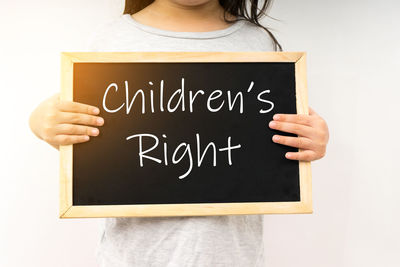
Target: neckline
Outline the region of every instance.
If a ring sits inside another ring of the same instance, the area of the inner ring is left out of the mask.
[[[175,31],[165,30],[147,25],[141,23],[136,20],[129,14],[124,14],[123,17],[127,22],[134,26],[140,29],[149,33],[170,37],[180,38],[197,39],[205,39],[222,37],[232,33],[236,31],[244,25],[245,21],[241,18],[230,25],[226,28],[218,30],[202,32],[179,32]]]

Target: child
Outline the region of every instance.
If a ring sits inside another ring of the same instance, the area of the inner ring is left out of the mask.
[[[271,1],[266,0],[260,10],[256,9],[258,1],[251,1],[251,12],[248,12],[246,0],[151,0],[127,0],[124,15],[106,24],[93,36],[90,46],[90,51],[274,51],[281,50],[281,46],[269,30],[260,25],[258,21],[260,15],[264,14]],[[231,216],[154,217],[150,218],[106,218],[103,233],[97,249],[98,260],[101,265],[109,267],[142,266],[264,266],[263,239],[263,215],[235,215]],[[100,126],[104,123],[98,108],[79,103],[60,101],[57,94],[42,102],[33,112],[30,119],[31,129],[37,136],[56,148],[60,145],[75,144],[88,141],[98,135]],[[312,161],[324,157],[329,135],[326,123],[317,113],[310,108],[310,115],[276,114],[269,126],[274,129],[297,134],[299,137],[273,136],[273,142],[305,149],[301,152],[286,153],[287,160],[297,160]]]

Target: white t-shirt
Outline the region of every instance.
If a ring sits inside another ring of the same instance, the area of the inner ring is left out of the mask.
[[[210,216],[130,218],[104,218],[103,231],[98,244],[96,253],[100,266],[109,267],[129,267],[133,266],[144,267],[152,266],[156,267],[209,266],[215,267],[220,266],[238,267],[265,266],[263,246],[263,215],[232,215],[230,216]],[[88,51],[114,52],[145,51],[274,51],[272,40],[265,30],[246,21],[238,21],[224,29],[206,32],[179,32],[163,30],[142,24],[135,20],[129,15],[123,15],[98,27],[89,40]]]

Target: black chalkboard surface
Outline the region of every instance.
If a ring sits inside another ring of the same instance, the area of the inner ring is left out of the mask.
[[[285,153],[299,149],[274,143],[271,138],[275,133],[296,136],[270,129],[267,125],[275,113],[298,114],[299,99],[296,84],[296,61],[256,61],[244,62],[231,56],[230,60],[214,62],[206,61],[178,62],[172,60],[165,62],[145,62],[141,60],[122,62],[116,58],[103,62],[74,62],[71,74],[72,100],[99,107],[106,124],[100,128],[100,135],[85,143],[74,145],[71,149],[71,185],[68,197],[70,207],[98,208],[95,212],[63,213],[61,217],[153,216],[161,216],[269,213],[266,207],[273,213],[292,212],[308,212],[301,198],[301,162],[285,159]],[[231,206],[236,204],[243,205],[270,204],[263,209],[258,206]],[[219,204],[228,205],[216,212],[212,207]],[[99,212],[100,207],[105,209],[103,213]],[[201,209],[193,211],[193,206]],[[150,209],[157,206],[157,211]]]

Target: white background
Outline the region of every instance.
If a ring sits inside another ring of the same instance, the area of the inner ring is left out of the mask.
[[[400,3],[394,0],[379,1],[365,0],[342,1],[292,0],[279,0],[274,5],[270,14],[281,21],[265,20],[264,25],[271,25],[286,51],[308,51],[309,104],[329,123],[330,139],[326,158],[312,163],[314,215],[265,215],[265,237],[268,266],[280,267],[299,266],[352,266],[372,267],[379,266],[400,266],[400,215],[399,125],[397,106],[400,100],[399,76],[400,72]],[[0,77],[1,151],[0,155],[1,173],[0,205],[1,209],[0,242],[0,266],[38,266],[42,267],[65,266],[96,266],[94,254],[100,226],[98,219],[58,219],[58,151],[34,137],[28,128],[28,116],[38,103],[59,90],[59,51],[84,51],[89,34],[102,23],[122,13],[121,0],[61,0],[20,1],[2,0],[0,4]]]

